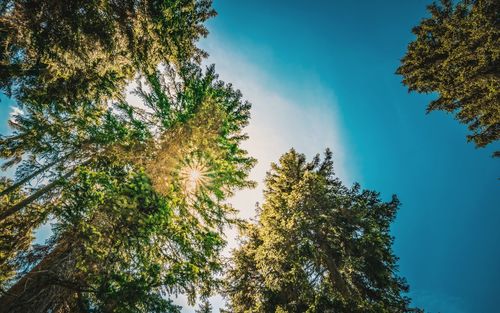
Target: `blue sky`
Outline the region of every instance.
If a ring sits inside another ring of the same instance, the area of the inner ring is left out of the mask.
[[[395,253],[400,257],[400,274],[408,279],[415,304],[432,313],[462,313],[493,312],[498,308],[497,283],[500,279],[500,180],[500,159],[490,158],[492,151],[500,149],[499,143],[486,149],[476,149],[465,141],[466,128],[441,111],[425,115],[425,108],[432,96],[409,94],[394,73],[407,45],[413,37],[410,31],[426,14],[425,7],[429,2],[424,0],[386,1],[363,0],[355,1],[311,1],[215,0],[214,5],[219,15],[208,23],[211,33],[200,45],[211,54],[208,62],[213,62],[222,79],[233,83],[254,104],[252,121],[247,130],[250,138],[245,147],[260,161],[252,173],[254,179],[261,182],[270,163],[291,147],[311,156],[329,146],[335,152],[337,173],[347,183],[360,182],[363,187],[380,191],[386,200],[394,193],[399,196],[403,204],[393,228]],[[244,217],[253,217],[255,202],[261,200],[261,183],[257,189],[240,192],[232,201]],[[2,97],[0,108],[0,132],[5,134],[10,104]],[[234,233],[230,232],[228,236],[232,246]]]
[[[500,160],[491,158],[492,151],[500,149],[499,144],[483,149],[476,149],[465,141],[466,128],[444,112],[436,112],[426,115],[425,108],[433,95],[409,94],[394,73],[407,45],[414,38],[410,31],[427,13],[425,7],[431,1],[417,0],[395,1],[309,1],[215,0],[214,5],[219,15],[209,22],[210,36],[201,44],[211,55],[208,61],[214,63],[222,78],[233,83],[254,105],[248,150],[260,160],[253,177],[260,180],[270,163],[292,146],[311,156],[329,146],[337,156],[337,173],[347,183],[360,182],[363,187],[380,191],[386,200],[394,193],[399,196],[403,204],[393,228],[395,253],[400,257],[400,274],[408,279],[415,304],[430,312],[459,313],[493,312],[498,308],[497,283],[500,279],[500,180]],[[235,203],[245,216],[253,216],[253,202],[260,197],[258,189],[239,196]]]

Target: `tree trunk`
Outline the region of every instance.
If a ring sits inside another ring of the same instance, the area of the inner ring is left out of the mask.
[[[86,165],[90,163],[90,160],[88,160],[79,165],[75,166],[68,172],[59,178],[56,179],[50,183],[43,187],[37,190],[36,192],[7,209],[2,211],[0,214],[0,221],[2,221],[13,214],[35,201],[55,187],[61,180],[69,177],[77,170],[78,166]]]
[[[8,194],[28,182],[48,169],[54,165],[58,163],[63,160],[63,158],[59,158],[54,161],[47,164],[39,169],[35,171],[31,174],[23,178],[17,182],[0,192],[0,197],[4,196],[4,195]]]
[[[70,253],[70,246],[65,243],[59,244],[47,255],[29,272],[20,279],[4,293],[0,299],[0,313],[23,313],[27,312],[34,313],[61,312],[70,312],[68,304],[73,302],[77,295],[76,291],[58,282],[56,271],[63,265],[65,257]]]
[[[344,298],[348,298],[351,294],[347,285],[339,270],[334,258],[332,256],[333,254],[327,244],[322,238],[318,238],[317,240],[319,247],[322,251],[322,257],[324,264],[328,270],[328,275],[331,283],[341,294]]]

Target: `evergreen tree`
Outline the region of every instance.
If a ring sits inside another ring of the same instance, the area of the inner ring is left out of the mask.
[[[248,122],[250,105],[242,100],[240,93],[218,79],[212,66],[204,73],[197,64],[204,53],[195,46],[196,39],[207,34],[202,22],[214,14],[209,1],[40,1],[3,1],[0,6],[0,42],[2,46],[0,87],[16,100],[22,110],[9,121],[15,133],[0,139],[0,156],[5,159],[4,168],[17,165],[15,181],[3,181],[0,193],[0,271],[0,312],[178,312],[179,308],[168,298],[178,293],[186,293],[193,302],[198,296],[207,297],[218,284],[216,277],[221,268],[219,254],[225,243],[222,231],[225,226],[240,222],[234,216],[235,210],[224,201],[235,189],[252,186],[246,177],[254,162],[239,145],[247,137],[240,131]],[[33,231],[51,216],[54,234],[46,244],[32,246]],[[124,100],[124,87],[135,76],[139,85],[136,91],[144,103],[139,107]]]
[[[14,131],[12,135],[0,138],[0,157],[6,159],[3,169],[19,164],[15,180],[8,189],[1,191],[1,196],[35,181],[44,181],[48,183],[1,213],[0,221],[49,193],[57,193],[62,181],[73,175],[77,166],[90,161],[90,156],[102,150],[103,141],[122,140],[114,136],[95,132],[104,122],[113,123],[115,118],[109,108],[109,102],[121,102],[121,109],[128,107],[124,100],[124,87],[137,75],[154,76],[159,64],[179,69],[189,60],[199,60],[205,53],[195,46],[196,40],[208,33],[202,23],[215,14],[208,0],[163,1],[69,1],[35,0],[19,1],[7,0],[0,4],[0,89],[16,100],[22,114],[18,114],[9,122]]]
[[[196,313],[212,313],[212,307],[210,303],[210,302],[207,301],[209,300],[205,300],[205,301],[201,303],[199,307],[195,312]]]
[[[245,178],[254,162],[238,144],[247,137],[240,132],[249,120],[249,104],[241,100],[241,94],[217,79],[212,66],[204,74],[195,64],[184,69],[182,83],[171,81],[159,72],[148,77],[146,85],[138,90],[148,111],[119,103],[103,115],[103,121],[90,132],[102,140],[99,148],[89,153],[89,162],[74,166],[73,174],[60,181],[58,191],[37,199],[30,204],[42,207],[51,203],[51,213],[55,221],[54,234],[49,243],[19,254],[8,262],[17,266],[19,273],[16,279],[3,283],[9,286],[0,299],[0,312],[177,312],[178,308],[168,299],[171,294],[186,293],[193,302],[198,295],[208,296],[218,284],[216,277],[221,268],[219,254],[225,243],[222,231],[225,225],[239,222],[234,217],[235,210],[224,201],[235,189],[252,186]],[[27,205],[8,216],[2,223],[22,214],[37,216],[41,212]],[[175,84],[180,88],[178,93],[169,93]]]
[[[457,120],[467,125],[472,133],[466,137],[478,147],[483,147],[500,139],[500,18],[500,2],[495,0],[461,0],[455,4],[450,0],[441,0],[440,4],[434,3],[427,8],[432,15],[424,20],[411,31],[416,35],[416,39],[410,43],[397,73],[403,76],[403,82],[410,90],[425,93],[437,93],[439,97],[428,105],[427,112],[441,110],[455,114]]]
[[[111,97],[119,95],[127,82],[138,72],[153,73],[161,62],[176,63],[180,60],[193,59],[200,60],[204,53],[194,45],[197,40],[208,33],[202,23],[215,14],[210,0],[182,0],[178,1],[158,0],[73,0],[69,1],[51,0],[3,0],[0,6],[0,89],[13,95],[20,104],[26,101],[63,106],[68,110],[75,109],[75,101]]]
[[[1,230],[0,235],[0,291],[7,287],[5,283],[14,277],[17,267],[14,260],[22,254],[28,251],[34,238],[33,233],[34,229],[46,218],[46,211],[43,207],[35,209],[30,209],[10,217],[0,223]],[[8,207],[26,196],[21,192],[17,190],[7,195],[0,196],[0,207]],[[11,185],[11,181],[5,178],[0,178],[0,188],[4,189]],[[30,210],[30,213],[25,212]]]
[[[323,162],[317,155],[312,162],[306,162],[304,156],[292,150],[280,158],[279,164],[273,164],[267,176],[264,202],[258,214],[258,223],[248,225],[244,232],[241,246],[234,250],[227,277],[226,294],[231,312],[414,312],[409,306],[410,299],[403,294],[409,290],[405,280],[397,276],[397,258],[391,250],[392,240],[389,229],[400,203],[395,196],[388,202],[381,201],[378,193],[361,189],[356,183],[352,188],[344,187],[340,181],[334,177],[331,152],[327,150]]]
[[[0,220],[50,192],[56,192],[62,180],[74,174],[75,166],[89,161],[89,157],[102,150],[102,145],[118,138],[113,134],[98,132],[105,122],[109,124],[118,123],[109,107],[110,102],[119,103],[121,110],[130,110],[124,102],[124,88],[136,75],[154,77],[159,64],[181,71],[183,64],[192,60],[199,60],[205,54],[195,46],[196,40],[208,33],[203,25],[204,21],[215,14],[208,0],[163,1],[66,1],[38,0],[17,1],[7,0],[0,4],[0,89],[15,99],[22,112],[9,121],[14,131],[12,135],[0,137],[0,157],[6,159],[3,169],[19,164],[16,179],[8,189],[1,191],[1,196],[35,181],[50,181],[45,186],[1,214]]]

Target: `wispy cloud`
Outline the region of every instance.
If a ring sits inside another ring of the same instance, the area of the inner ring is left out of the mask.
[[[321,153],[329,146],[334,152],[336,173],[344,181],[349,182],[353,181],[345,164],[346,151],[342,140],[335,96],[332,92],[323,87],[315,80],[309,85],[301,86],[303,90],[298,97],[279,89],[276,83],[280,79],[260,66],[251,62],[249,56],[234,52],[239,50],[222,40],[212,37],[203,43],[203,47],[210,55],[207,62],[216,64],[216,70],[222,80],[232,83],[235,87],[241,90],[245,99],[252,103],[252,117],[249,125],[246,130],[250,138],[242,146],[259,161],[251,173],[251,179],[259,183],[256,189],[240,191],[231,199],[231,203],[240,211],[240,218],[251,218],[255,216],[255,202],[262,202],[263,197],[262,190],[264,186],[263,182],[266,172],[270,167],[271,162],[277,162],[280,156],[292,147],[311,158],[317,153]],[[229,248],[235,247],[236,242],[236,233],[234,229],[227,232]],[[216,313],[223,304],[222,298],[218,296],[211,299]],[[176,302],[184,306],[184,312],[194,312],[194,309],[186,306],[185,298],[181,296]],[[289,84],[298,84],[290,79]]]
[[[324,88],[316,81],[302,87],[303,91],[299,97],[288,94],[277,87],[278,78],[268,71],[249,61],[249,56],[232,52],[237,50],[232,48],[228,43],[217,39],[209,39],[202,45],[209,54],[208,63],[214,63],[221,79],[232,84],[242,91],[244,98],[252,103],[252,117],[249,125],[246,130],[250,138],[242,145],[259,161],[251,174],[251,178],[259,183],[258,187],[253,190],[245,190],[238,193],[231,202],[241,211],[241,216],[246,218],[254,216],[255,202],[262,200],[263,180],[271,162],[276,162],[281,154],[293,147],[299,152],[305,153],[309,159],[316,154],[323,152],[325,148],[330,147],[334,153],[336,174],[347,183],[351,181],[345,162],[346,151],[342,142],[336,99],[333,92]],[[298,84],[291,79],[290,84]]]

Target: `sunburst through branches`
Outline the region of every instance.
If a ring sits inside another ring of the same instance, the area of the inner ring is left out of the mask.
[[[211,181],[209,168],[201,161],[196,159],[186,163],[180,170],[179,175],[183,183],[184,190],[187,195],[193,195],[199,190],[207,186]]]

